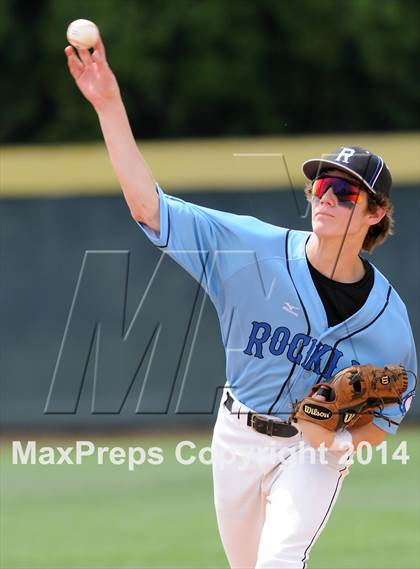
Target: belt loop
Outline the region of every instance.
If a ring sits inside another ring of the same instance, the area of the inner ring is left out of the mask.
[[[233,402],[234,401],[229,391],[227,391],[226,394],[226,398],[224,402],[224,405],[232,414]]]

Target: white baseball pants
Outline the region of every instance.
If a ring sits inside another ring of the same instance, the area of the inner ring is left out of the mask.
[[[228,411],[223,404],[227,396],[223,395],[213,436],[212,451],[215,504],[219,531],[231,569],[304,569],[311,549],[325,526],[341,488],[342,481],[348,472],[349,457],[326,451],[324,458],[303,442],[300,433],[290,438],[271,437],[258,433],[246,425],[246,407],[240,405],[241,413]]]

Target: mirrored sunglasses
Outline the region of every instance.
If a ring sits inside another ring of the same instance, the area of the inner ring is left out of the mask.
[[[331,188],[336,196],[340,205],[348,206],[352,206],[352,204],[363,203],[363,197],[361,192],[361,188],[343,179],[335,177],[330,177],[329,176],[317,178],[312,185],[312,196],[319,199]]]

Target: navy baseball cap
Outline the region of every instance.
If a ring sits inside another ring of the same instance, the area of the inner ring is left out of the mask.
[[[392,185],[392,178],[389,170],[381,157],[372,153],[366,149],[357,146],[347,147],[342,146],[331,153],[326,155],[321,158],[306,160],[302,165],[302,170],[304,174],[308,179],[313,180],[320,175],[324,171],[331,168],[340,169],[359,179],[369,191],[375,194],[379,193],[389,197]]]

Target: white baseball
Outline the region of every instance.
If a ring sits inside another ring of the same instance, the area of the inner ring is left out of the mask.
[[[76,48],[88,49],[93,47],[96,43],[99,37],[99,32],[97,26],[91,21],[84,19],[79,19],[70,23],[67,30],[67,39],[72,46]]]

